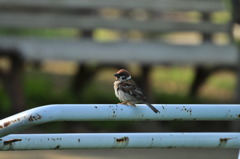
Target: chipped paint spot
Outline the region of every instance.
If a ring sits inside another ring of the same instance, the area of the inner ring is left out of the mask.
[[[22,139],[10,139],[12,140],[8,140],[4,141],[4,144],[10,144],[14,142],[22,141]]]
[[[154,144],[154,138],[151,138],[151,143],[148,147],[148,148],[152,148]]]
[[[114,140],[118,143],[122,143],[124,142],[128,143],[129,139],[128,137],[123,137],[121,138],[117,138]]]
[[[190,108],[191,109],[187,109],[184,105],[182,111],[187,111],[185,112],[190,113],[191,116],[192,114],[192,109]]]
[[[99,107],[95,106],[96,109]]]
[[[78,139],[78,143],[80,143],[80,141],[82,140]]]
[[[48,137],[48,140],[57,141],[58,140],[62,140],[62,138],[51,138],[49,139]]]
[[[9,121],[4,123],[4,127],[7,127],[12,123]]]
[[[29,115],[31,116],[27,119],[30,121],[34,121],[39,120],[43,117],[41,115],[37,114],[35,115]]]
[[[220,140],[219,145],[219,147],[223,147],[227,144],[228,140],[233,139],[231,138],[220,138],[219,142]]]
[[[4,127],[0,125],[0,129],[2,129]]]
[[[58,145],[53,149],[57,150],[55,149],[60,149],[60,147],[62,146]]]

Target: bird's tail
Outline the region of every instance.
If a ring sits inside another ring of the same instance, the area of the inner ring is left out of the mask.
[[[152,109],[155,113],[159,113],[161,112],[149,103],[144,103],[147,104],[148,107]]]

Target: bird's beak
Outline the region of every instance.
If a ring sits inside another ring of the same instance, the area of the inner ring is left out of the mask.
[[[119,78],[119,74],[115,73],[117,74],[114,74],[115,77]]]

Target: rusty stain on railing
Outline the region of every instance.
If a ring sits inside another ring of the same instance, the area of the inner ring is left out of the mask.
[[[128,142],[129,140],[129,138],[125,136],[125,137],[120,138],[116,138],[115,141],[118,143],[124,142]]]
[[[37,114],[35,115],[29,115],[31,116],[27,119],[30,121],[39,120],[42,118],[41,115]]]
[[[11,140],[7,140],[2,143],[6,144],[10,144],[14,142],[22,141],[22,139],[9,139]]]

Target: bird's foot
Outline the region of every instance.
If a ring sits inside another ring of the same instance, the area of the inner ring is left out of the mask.
[[[122,104],[127,105],[127,102],[121,102],[117,104]]]
[[[128,102],[125,104],[131,106],[136,106],[134,103]]]
[[[125,102],[117,103],[119,104],[123,104],[129,106],[137,106],[133,103],[124,101]]]

